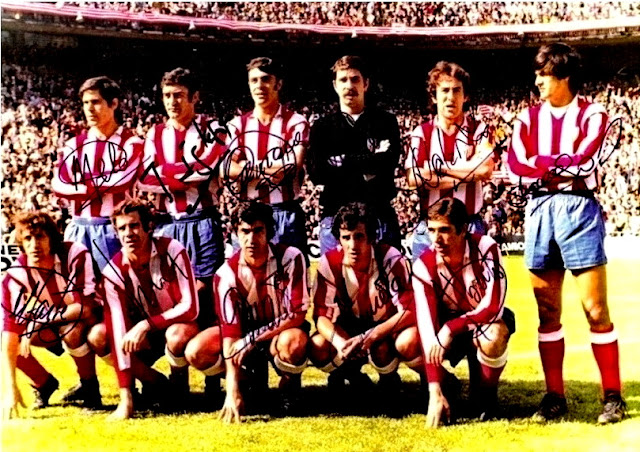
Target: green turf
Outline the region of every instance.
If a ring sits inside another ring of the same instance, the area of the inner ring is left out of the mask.
[[[135,419],[114,424],[104,422],[108,412],[88,413],[74,407],[55,406],[62,391],[58,391],[51,399],[54,406],[37,412],[26,411],[24,418],[4,423],[2,443],[4,451],[65,451],[86,450],[157,451],[181,449],[192,450],[292,451],[456,451],[485,450],[495,452],[507,450],[528,451],[606,451],[639,450],[640,438],[640,366],[637,361],[640,338],[635,327],[640,316],[638,261],[612,261],[608,267],[609,299],[611,313],[620,337],[621,362],[626,398],[632,418],[616,425],[601,427],[594,424],[600,409],[599,376],[591,352],[587,325],[571,277],[567,276],[563,318],[567,348],[565,366],[570,413],[565,421],[539,426],[528,421],[542,395],[544,387],[537,349],[537,314],[527,275],[521,258],[505,258],[505,265],[508,277],[507,305],[516,312],[517,330],[510,343],[510,358],[502,380],[500,392],[504,419],[482,424],[472,420],[463,420],[456,425],[436,430],[424,429],[426,401],[419,390],[417,376],[405,367],[400,368],[405,388],[401,396],[384,406],[372,397],[355,406],[349,398],[333,401],[326,389],[326,376],[314,368],[307,369],[304,374],[303,413],[298,417],[281,418],[273,409],[267,409],[261,414],[248,416],[243,424],[228,426],[217,420],[217,412],[194,411],[178,415],[169,415],[143,412]],[[56,357],[36,349],[36,354],[60,380],[63,389],[77,382],[73,364],[68,356]],[[112,410],[117,402],[117,384],[113,370],[99,362],[98,369],[105,403]],[[200,373],[191,372],[191,384],[196,404],[200,401],[204,382]],[[19,380],[27,405],[32,399],[26,380],[21,374]],[[455,370],[466,388],[466,366],[462,363]],[[375,373],[365,365],[366,371],[376,380]],[[463,400],[460,412],[465,413],[467,407]],[[167,370],[163,359],[157,367]],[[271,373],[271,387],[278,380]]]

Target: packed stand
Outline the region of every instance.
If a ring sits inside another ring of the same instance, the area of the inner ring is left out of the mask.
[[[134,13],[150,13],[251,22],[321,25],[391,27],[396,26],[419,27],[437,27],[532,24],[627,17],[640,15],[640,2],[628,2],[196,2],[58,2],[85,8],[95,8]]]

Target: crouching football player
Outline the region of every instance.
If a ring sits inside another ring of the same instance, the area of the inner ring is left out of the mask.
[[[415,296],[417,321],[426,362],[426,371],[429,384],[429,404],[427,416],[427,426],[437,427],[443,421],[451,420],[450,402],[442,391],[442,382],[446,372],[442,365],[446,358],[454,367],[465,355],[468,359],[471,385],[471,401],[477,409],[480,420],[487,420],[495,416],[497,408],[497,391],[498,381],[507,360],[507,344],[511,334],[515,331],[515,319],[512,312],[503,306],[506,284],[506,277],[501,266],[501,255],[497,244],[491,237],[467,233],[468,217],[465,205],[455,198],[443,198],[428,209],[427,228],[432,243],[414,263],[413,285]]]
[[[62,342],[64,347],[74,359],[81,384],[83,405],[90,408],[101,407],[101,400],[95,366],[95,355],[87,343],[87,332],[91,325],[96,323],[95,312],[95,282],[92,257],[83,245],[64,241],[53,220],[46,213],[22,213],[15,221],[15,237],[21,252],[14,264],[9,268],[2,282],[2,328],[3,418],[7,419],[17,415],[19,406],[24,404],[16,382],[16,368],[22,370],[31,381],[35,391],[34,409],[46,407],[50,397],[59,385],[58,380],[45,370],[31,353],[30,346],[51,347]]]
[[[280,388],[283,392],[282,408],[286,411],[290,410],[301,385],[301,374],[307,364],[307,349],[309,325],[304,319],[308,308],[308,297],[305,260],[301,252],[295,247],[269,243],[274,234],[274,222],[271,206],[254,202],[240,207],[235,219],[240,248],[216,273],[214,280],[214,294],[220,320],[223,345],[223,354],[226,364],[226,397],[220,416],[225,422],[239,422],[248,390],[266,390],[266,374],[255,370],[269,358],[281,377]],[[249,379],[246,386],[241,388],[240,382],[242,378]]]
[[[143,396],[148,395],[156,401],[169,400],[171,389],[164,375],[151,368],[154,362],[166,353],[170,363],[178,362],[187,365],[184,353],[187,343],[199,332],[195,320],[198,314],[198,307],[194,274],[186,250],[178,241],[165,237],[153,238],[153,226],[150,208],[141,200],[129,199],[116,208],[112,216],[114,227],[122,244],[122,248],[107,265],[103,271],[103,280],[105,296],[105,324],[94,327],[90,334],[90,339],[97,349],[106,342],[105,330],[115,356],[114,363],[120,387],[120,402],[115,412],[111,415],[111,419],[123,419],[131,417],[134,411],[133,396],[134,377],[143,383]]]
[[[330,373],[329,385],[337,388],[343,386],[346,379],[354,389],[363,389],[371,385],[371,380],[359,371],[367,358],[380,376],[380,385],[398,388],[401,380],[396,370],[400,361],[406,361],[410,367],[417,368],[422,364],[415,321],[413,292],[409,278],[408,263],[397,249],[388,245],[376,243],[378,222],[364,203],[353,202],[341,207],[333,220],[332,231],[340,246],[324,254],[319,262],[314,299],[314,317],[318,331],[312,338],[311,358],[314,364],[322,370]]]

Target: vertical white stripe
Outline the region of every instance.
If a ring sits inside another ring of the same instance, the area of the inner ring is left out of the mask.
[[[538,155],[548,156],[551,155],[552,129],[552,125],[551,112],[548,103],[544,102],[539,110],[538,121],[538,135],[537,139],[538,147]]]

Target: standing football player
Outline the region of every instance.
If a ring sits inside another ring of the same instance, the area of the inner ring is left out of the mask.
[[[303,168],[309,132],[308,122],[304,117],[281,104],[280,95],[283,85],[282,68],[270,58],[260,57],[251,60],[247,66],[249,88],[254,104],[253,110],[228,122],[229,135],[227,141],[229,152],[221,170],[221,176],[225,182],[238,188],[231,188],[241,202],[256,201],[271,205],[274,213],[275,227],[273,242],[297,247],[306,257],[307,251],[307,239],[305,213],[300,205],[300,190],[304,174]]]
[[[593,193],[598,184],[597,174],[599,154],[605,138],[608,116],[602,106],[591,102],[578,94],[580,87],[581,57],[573,48],[563,43],[553,43],[540,48],[534,62],[535,80],[542,102],[523,111],[515,122],[507,163],[519,184],[536,184],[526,208],[525,231],[525,259],[538,305],[540,324],[538,331],[539,349],[548,390],[533,418],[540,421],[556,419],[567,412],[563,375],[564,333],[561,322],[562,292],[566,269],[573,274],[590,328],[593,354],[600,370],[604,395],[604,408],[598,419],[599,424],[618,422],[625,416],[626,405],[621,396],[618,338],[609,314],[606,287],[606,259],[604,247],[605,228],[601,208]]]
[[[200,310],[198,322],[200,332],[217,323],[211,293],[213,275],[224,261],[224,251],[222,227],[217,207],[218,177],[218,166],[225,149],[224,142],[225,137],[218,134],[219,127],[217,122],[195,112],[199,99],[199,85],[195,75],[186,69],[177,68],[164,74],[160,84],[163,103],[168,116],[166,123],[154,126],[149,132],[145,142],[144,159],[145,168],[141,188],[157,194],[158,223],[154,235],[175,238],[185,247],[195,274]],[[172,368],[171,379],[185,396],[188,392],[188,361],[183,357],[166,354]],[[206,385],[212,388],[221,386],[219,380],[207,378]]]
[[[437,113],[434,118],[418,126],[412,133],[411,147],[405,163],[408,184],[411,189],[418,189],[420,194],[420,208],[422,215],[426,215],[429,206],[446,196],[452,196],[464,202],[470,216],[470,232],[484,233],[486,228],[478,214],[483,205],[482,181],[487,180],[491,177],[494,165],[492,155],[493,149],[486,124],[479,122],[472,116],[465,113],[465,105],[469,102],[470,88],[470,76],[462,67],[455,63],[440,61],[429,73],[427,83],[429,96],[436,107]],[[413,235],[412,252],[413,260],[417,260],[425,249],[429,246],[429,237],[426,230],[426,220],[422,218]]]
[[[67,142],[59,152],[52,180],[52,188],[58,197],[69,201],[72,218],[64,233],[65,240],[82,243],[90,252],[94,260],[96,273],[98,276],[106,264],[121,247],[109,218],[115,206],[127,197],[133,195],[133,189],[139,173],[143,142],[129,129],[117,124],[116,117],[121,91],[119,86],[112,80],[103,76],[87,79],[81,86],[79,92],[88,129]]]
[[[379,222],[379,237],[370,237],[369,240],[379,240],[400,249],[400,231],[397,216],[391,201],[397,194],[394,179],[394,173],[401,153],[399,128],[395,116],[372,106],[365,107],[365,96],[370,87],[369,71],[363,60],[356,56],[343,56],[333,66],[333,86],[339,98],[339,112],[321,118],[314,123],[311,130],[307,166],[313,184],[325,186],[320,198],[322,213],[319,236],[321,255],[338,246],[338,239],[332,235],[332,219],[341,207],[350,202],[363,202],[373,209]]]

